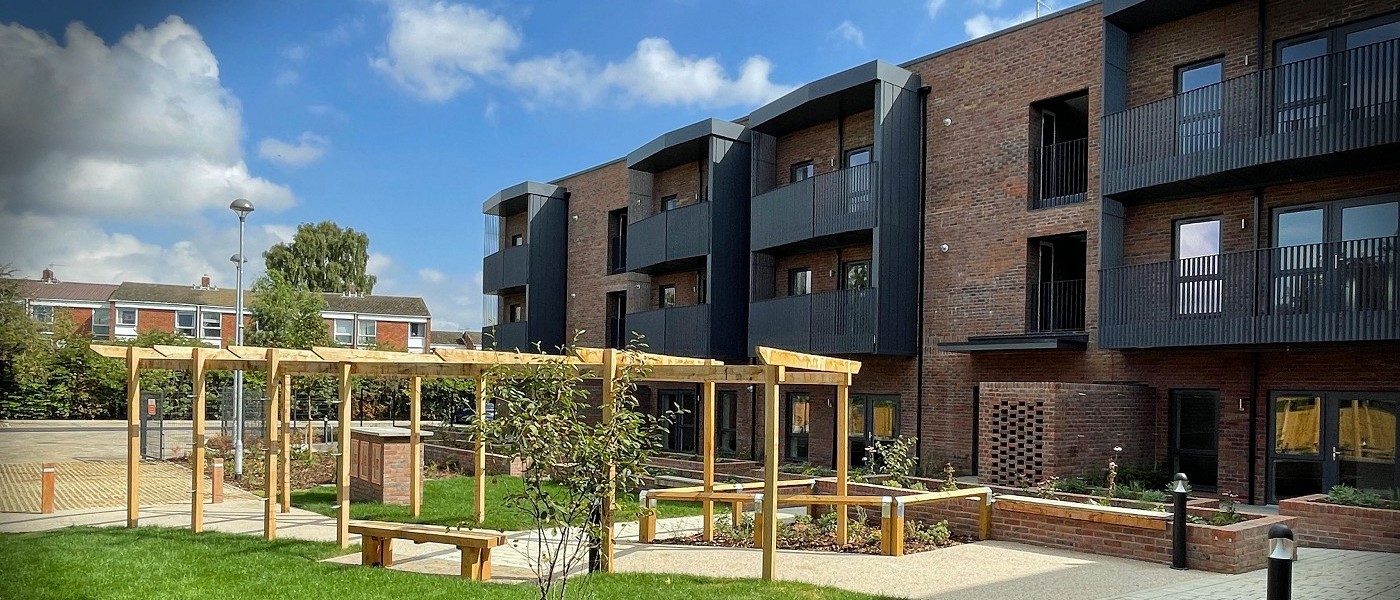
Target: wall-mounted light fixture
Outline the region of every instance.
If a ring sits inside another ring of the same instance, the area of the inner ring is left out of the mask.
[[[946,126],[951,126],[953,122],[954,121],[950,118],[944,118],[942,123]]]
[[[939,248],[941,252],[946,253],[950,251],[950,245],[947,243],[944,243],[940,244]]]

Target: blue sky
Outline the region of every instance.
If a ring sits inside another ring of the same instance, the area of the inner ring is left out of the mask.
[[[300,222],[329,220],[369,233],[377,293],[424,296],[440,329],[480,324],[481,202],[495,191],[523,180],[550,180],[621,156],[662,133],[706,117],[734,118],[800,84],[875,58],[899,63],[1033,17],[1034,0],[943,0],[881,3],[664,0],[645,2],[432,2],[421,0],[289,2],[47,2],[0,6],[0,263],[11,263],[29,277],[51,263],[61,280],[193,283],[205,272],[220,286],[233,286],[229,256],[236,251],[236,219],[225,207],[234,197],[245,196],[259,208],[249,219],[247,242],[254,275],[261,272],[260,251],[288,237]]]

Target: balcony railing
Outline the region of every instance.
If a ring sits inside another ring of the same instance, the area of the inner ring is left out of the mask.
[[[634,334],[640,334],[649,352],[681,356],[708,357],[710,353],[711,323],[710,304],[656,309],[627,315],[626,327],[629,331],[627,337],[630,341]]]
[[[877,164],[873,162],[819,175],[774,189],[754,197],[751,206],[751,245],[755,251],[833,234],[874,228],[878,223],[878,199]]]
[[[1111,348],[1235,344],[1390,340],[1400,339],[1400,322],[1397,318],[1397,285],[1400,281],[1400,238],[1390,237],[1274,248],[1107,269],[1102,270],[1103,302],[1099,345]]]
[[[816,353],[874,353],[877,309],[877,289],[871,288],[791,296],[757,301],[750,304],[749,347],[763,345]]]
[[[669,261],[702,256],[710,252],[711,202],[699,202],[656,214],[629,225],[627,245],[627,262],[628,270],[636,271]]]
[[[1104,193],[1112,194],[1254,166],[1400,142],[1400,40],[1392,40],[1261,70],[1104,117]]]
[[[529,276],[529,245],[511,246],[486,256],[483,261],[483,291],[487,294],[494,294],[502,290],[527,285]]]
[[[1026,330],[1033,333],[1061,331],[1083,331],[1085,324],[1085,280],[1070,280],[1043,282],[1030,285],[1028,303],[1030,312]]]
[[[1082,138],[1045,146],[1033,147],[1031,159],[1031,181],[1030,208],[1035,209],[1066,205],[1085,201],[1087,189],[1088,138]]]
[[[535,340],[530,339],[528,321],[515,322],[501,323],[484,327],[482,333],[482,345],[484,349],[495,349],[505,351],[536,352]],[[548,348],[542,348],[546,353],[554,349]]]

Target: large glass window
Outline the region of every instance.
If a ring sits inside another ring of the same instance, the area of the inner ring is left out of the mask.
[[[1276,113],[1276,131],[1281,132],[1295,131],[1322,125],[1326,119],[1328,106],[1328,63],[1325,57],[1328,52],[1328,40],[1325,36],[1306,40],[1292,42],[1279,47],[1276,79],[1278,109]]]
[[[675,306],[677,301],[676,288],[674,284],[661,285],[658,291],[658,308],[667,308]]]
[[[870,164],[872,157],[872,151],[870,147],[866,147],[847,151],[845,157],[847,196],[847,210],[852,213],[865,211],[871,209],[872,180],[872,168],[865,166]]]
[[[349,319],[336,319],[334,322],[334,339],[336,343],[348,346],[353,344],[353,321]]]
[[[1273,394],[1271,415],[1269,499],[1274,500],[1325,491],[1336,485],[1346,485],[1370,491],[1394,500],[1400,476],[1400,466],[1396,460],[1396,450],[1400,435],[1396,427],[1397,416],[1400,412],[1400,394],[1357,392],[1287,392]]]
[[[1213,390],[1173,390],[1170,395],[1170,452],[1173,472],[1185,473],[1193,486],[1208,490],[1213,490],[1217,486],[1219,393]]]
[[[91,333],[94,338],[106,338],[110,336],[111,328],[111,310],[108,308],[99,308],[94,310],[92,320]]]
[[[1177,290],[1177,313],[1184,315],[1219,313],[1221,307],[1221,282],[1219,278],[1219,256],[1221,252],[1221,222],[1218,217],[1177,222],[1176,226],[1175,243]]]
[[[222,335],[221,331],[222,327],[221,323],[222,317],[221,313],[211,312],[201,312],[202,337],[212,339],[221,339]]]
[[[361,320],[359,323],[359,328],[358,345],[363,346],[374,346],[377,342],[377,322],[370,320]]]
[[[790,171],[791,182],[794,183],[813,177],[815,174],[815,169],[814,164],[810,161],[807,161],[799,163],[793,164]]]
[[[194,312],[182,312],[176,312],[175,332],[185,336],[192,337],[196,336],[196,323],[195,325],[196,316]]]
[[[54,307],[45,305],[32,305],[30,308],[31,318],[35,321],[47,324],[52,324],[54,320]]]
[[[731,390],[718,392],[716,407],[716,421],[715,432],[717,437],[716,442],[717,451],[724,455],[733,455],[737,453],[737,441],[738,437],[737,424],[737,392]]]
[[[804,295],[812,293],[812,273],[810,268],[789,269],[788,276],[788,296]]]
[[[810,397],[807,393],[794,392],[788,394],[785,418],[786,424],[786,459],[792,461],[807,461],[809,456],[809,446],[811,406]]]
[[[1179,153],[1184,154],[1218,147],[1220,143],[1222,116],[1222,92],[1220,84],[1223,80],[1223,63],[1218,59],[1178,68],[1177,73],[1177,128]]]
[[[870,260],[859,260],[857,261],[850,261],[843,263],[842,270],[843,276],[841,282],[843,289],[854,290],[868,289],[870,286]]]
[[[137,310],[135,309],[124,308],[118,310],[118,325],[134,327],[137,325]]]

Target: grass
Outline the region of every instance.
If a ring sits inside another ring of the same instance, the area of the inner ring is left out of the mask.
[[[473,477],[454,476],[446,478],[425,481],[422,509],[419,517],[411,517],[407,506],[375,503],[351,503],[351,517],[355,519],[443,525],[455,525],[472,519],[475,503],[475,485]],[[487,476],[486,520],[475,527],[508,531],[533,530],[534,523],[526,513],[509,505],[507,497],[522,490],[524,483],[520,478],[505,476]],[[335,516],[336,492],[334,486],[322,486],[311,489],[292,492],[292,501],[294,506],[329,516]],[[659,501],[657,507],[658,518],[700,515],[702,509],[698,502]],[[629,521],[638,519],[639,509],[636,494],[619,494],[617,521]],[[728,513],[727,505],[716,504],[715,514]]]
[[[271,600],[318,598],[353,600],[477,598],[511,600],[539,597],[534,586],[479,583],[448,577],[318,562],[324,558],[342,553],[334,544],[291,540],[268,543],[257,537],[208,532],[196,535],[186,530],[144,527],[136,529],[100,528],[74,528],[42,533],[0,535],[0,598],[23,598],[37,600],[81,598],[111,600],[158,598],[172,600],[206,600],[210,598],[255,598]],[[674,575],[618,574],[587,577],[586,589],[572,588],[602,598],[650,598],[688,600],[707,597],[740,599],[785,598],[860,600],[875,597],[805,584],[734,579],[716,579]]]

